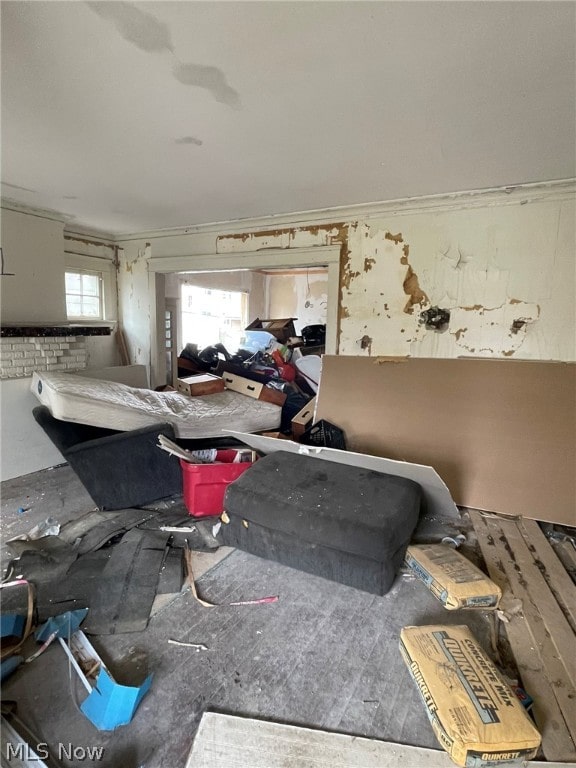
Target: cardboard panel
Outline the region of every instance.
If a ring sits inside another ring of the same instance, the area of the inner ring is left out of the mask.
[[[350,450],[432,466],[447,484],[456,503],[485,510],[576,526],[575,447],[576,421],[576,365],[567,363],[466,359],[409,359],[401,360],[336,356],[324,356],[316,419],[327,419],[344,429]]]

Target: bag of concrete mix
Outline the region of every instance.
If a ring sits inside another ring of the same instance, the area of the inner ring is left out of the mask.
[[[423,699],[434,732],[441,745],[458,765],[467,768],[481,768],[509,763],[518,763],[535,757],[541,741],[539,733],[517,697],[479,645],[468,628],[464,626],[423,626],[405,628],[401,631],[400,650]]]
[[[501,589],[479,569],[457,551],[443,544],[430,544],[428,545],[413,545],[408,547],[405,557],[405,562],[419,579],[423,581],[435,597],[449,610],[464,608],[493,609],[497,607],[501,597]]]

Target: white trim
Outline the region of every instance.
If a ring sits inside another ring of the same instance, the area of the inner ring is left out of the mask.
[[[204,272],[259,269],[269,267],[301,267],[319,265],[328,265],[328,300],[326,344],[326,354],[337,354],[339,290],[340,244],[307,248],[269,249],[240,253],[214,254],[204,254],[196,256],[162,257],[151,257],[148,261],[149,281],[150,375],[152,387],[162,383],[160,373],[164,349],[159,346],[163,340],[158,338],[157,317],[159,302],[156,276],[162,274],[187,271]]]
[[[447,193],[320,209],[201,224],[128,233],[114,236],[115,242],[144,239],[149,240],[183,235],[217,233],[222,234],[244,232],[269,228],[294,227],[342,221],[346,222],[388,215],[402,215],[443,210],[455,210],[507,205],[514,205],[540,201],[572,199],[576,191],[576,178],[570,178],[494,188]]]
[[[64,250],[64,262],[66,268],[77,269],[82,269],[100,273],[106,272],[114,274],[116,270],[115,263],[110,259],[103,257],[76,253],[68,250]]]
[[[91,244],[108,246],[113,248],[115,245],[115,236],[109,233],[103,231],[78,224],[66,223],[64,230],[64,239],[74,239],[82,241],[89,240]]]
[[[339,262],[340,252],[340,244],[302,248],[279,249],[273,248],[254,251],[219,254],[202,254],[194,256],[152,257],[148,260],[148,268],[150,272],[196,272],[263,269],[267,267],[287,268],[300,266],[327,265],[331,262]]]
[[[24,204],[10,198],[2,197],[0,200],[0,207],[3,209],[43,218],[60,222],[64,224],[74,217],[52,209],[45,209]]]
[[[499,187],[411,197],[311,210],[267,215],[168,228],[162,228],[113,234],[74,222],[75,216],[50,209],[37,208],[6,197],[0,198],[0,208],[63,222],[65,235],[98,238],[113,244],[131,240],[154,239],[201,233],[225,233],[261,229],[309,225],[334,221],[349,221],[372,218],[383,215],[403,215],[422,212],[508,205],[546,200],[560,200],[572,198],[576,192],[576,178],[554,180],[516,184]]]
[[[92,318],[92,322],[101,323],[117,323],[116,266],[110,259],[65,251],[64,256],[65,271],[86,271],[99,275],[100,282],[101,318]],[[82,321],[89,322],[88,318],[81,317]]]

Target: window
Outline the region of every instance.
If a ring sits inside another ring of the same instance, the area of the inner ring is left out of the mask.
[[[68,318],[81,318],[89,320],[99,320],[103,318],[102,284],[102,273],[85,270],[78,271],[66,271],[65,276],[66,305]]]
[[[248,294],[240,291],[223,291],[186,284],[182,284],[182,291],[182,325],[183,343],[196,343],[200,349],[221,342],[229,352],[235,352],[238,348],[243,331],[248,322]]]

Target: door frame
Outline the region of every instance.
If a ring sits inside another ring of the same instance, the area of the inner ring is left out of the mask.
[[[158,315],[163,316],[165,302],[164,291],[164,274],[195,271],[202,272],[328,266],[328,286],[326,336],[326,354],[337,354],[340,257],[340,244],[306,248],[268,249],[238,253],[216,254],[205,254],[194,256],[151,257],[148,262],[149,279],[150,379],[153,387],[158,385],[162,369],[162,341],[158,332]]]

